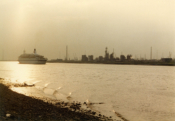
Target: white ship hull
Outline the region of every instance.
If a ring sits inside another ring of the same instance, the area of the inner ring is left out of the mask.
[[[22,60],[20,61],[19,59],[19,63],[22,64],[45,64],[46,62],[46,60]]]

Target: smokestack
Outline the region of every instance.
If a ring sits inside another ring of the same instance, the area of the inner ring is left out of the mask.
[[[158,50],[157,52],[157,61],[158,59]]]
[[[68,59],[68,46],[66,46],[66,62]]]
[[[140,55],[140,61],[141,59],[141,53]]]
[[[152,59],[152,48],[151,46],[150,58],[151,61]]]
[[[171,52],[169,52],[169,58],[171,58]]]
[[[4,60],[4,50],[2,50],[2,60]]]
[[[145,61],[146,59],[146,53],[145,55]]]

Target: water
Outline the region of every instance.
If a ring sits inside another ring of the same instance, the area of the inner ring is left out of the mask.
[[[119,119],[112,110],[114,110],[119,113],[125,118],[131,121],[175,121],[175,66],[152,66],[130,65],[116,65],[94,64],[77,64],[55,63],[47,63],[46,65],[18,64],[18,62],[0,62],[0,77],[3,78],[9,79],[13,82],[23,83],[24,82],[31,84],[35,83],[35,87],[29,88],[17,88],[13,90],[30,95],[29,93],[37,94],[38,95],[47,96],[54,99],[68,101],[74,101],[85,102],[89,101],[95,104],[91,108],[96,111],[98,111],[108,116],[111,116],[115,119]],[[69,96],[72,98],[67,98]]]

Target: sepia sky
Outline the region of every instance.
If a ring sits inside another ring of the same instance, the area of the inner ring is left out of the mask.
[[[93,55],[96,57],[100,55],[104,56],[105,47],[108,47],[109,53],[115,52],[115,56],[119,58],[120,54],[132,54],[134,58],[146,57],[148,60],[150,57],[150,48],[153,47],[153,58],[169,57],[169,52],[173,53],[171,57],[175,58],[175,0],[48,0],[0,0],[0,59],[17,60],[18,56],[23,53],[24,48],[27,53],[32,53],[34,48],[37,48],[37,53],[43,55],[49,59],[65,58],[66,52],[66,44],[68,47],[70,60],[77,56],[80,60],[82,54]]]

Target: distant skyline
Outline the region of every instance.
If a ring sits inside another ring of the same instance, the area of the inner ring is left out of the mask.
[[[132,54],[134,58],[137,56],[136,58],[145,57],[150,60],[150,48],[152,47],[153,59],[164,57],[168,57],[170,51],[173,58],[175,57],[175,0],[124,0],[126,1],[118,0],[62,0],[32,0],[28,1],[20,0],[0,0],[0,60],[4,57],[5,60],[16,60],[21,53],[22,55],[24,48],[27,53],[32,53],[34,48],[37,48],[37,53],[43,55],[49,59],[53,59],[60,58],[65,59],[66,55],[66,46],[68,46],[68,55],[72,60],[75,56],[80,59],[82,54],[90,55],[94,55],[94,57],[100,56],[104,56],[105,48],[108,47],[109,53],[112,53],[114,48],[115,55],[119,57],[121,53],[125,55]]]

